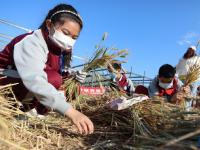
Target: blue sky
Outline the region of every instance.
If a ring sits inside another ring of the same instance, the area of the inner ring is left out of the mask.
[[[74,54],[84,57],[92,56],[95,44],[97,44],[101,38],[104,32],[108,32],[109,34],[105,44],[109,46],[114,46],[122,49],[126,48],[129,50],[128,63],[124,64],[124,66],[128,71],[132,67],[134,72],[142,74],[145,70],[146,75],[153,78],[157,73],[158,69],[162,64],[167,63],[174,65],[176,65],[189,45],[195,45],[200,38],[200,0],[119,0],[69,0],[65,1],[57,0],[1,0],[0,18],[34,30],[40,25],[48,12],[49,9],[53,8],[56,4],[63,3],[68,3],[74,6],[80,13],[84,21],[84,27],[74,49]],[[0,32],[11,36],[15,36],[24,32],[24,31],[9,27],[3,24],[0,24]],[[74,58],[74,64],[78,64],[83,63]]]

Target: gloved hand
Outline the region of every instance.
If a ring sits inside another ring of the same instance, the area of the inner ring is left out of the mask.
[[[76,72],[77,70],[70,68],[66,68],[62,70],[62,78],[65,79],[69,78],[69,77],[77,75],[76,74]]]
[[[83,71],[79,70],[77,71],[76,72],[75,79],[81,83],[83,83],[87,75],[87,73]]]
[[[62,70],[62,74],[75,75],[77,71],[77,70],[70,68],[66,68]]]

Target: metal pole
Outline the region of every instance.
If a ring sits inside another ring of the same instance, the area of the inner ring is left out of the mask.
[[[4,43],[4,44],[8,43],[8,42],[0,39],[0,43]]]
[[[196,50],[197,49],[200,43],[200,41],[199,39],[196,46]]]
[[[88,62],[88,60],[87,59],[76,55],[72,55],[73,58],[76,58],[83,61]]]
[[[33,30],[25,28],[10,22],[0,19],[0,23],[3,23],[16,28],[23,30],[27,32],[31,32]]]
[[[132,73],[132,67],[131,65],[131,69],[129,77],[131,77]]]
[[[11,40],[13,39],[13,37],[5,34],[0,33],[0,37],[1,37]]]
[[[145,76],[145,72],[144,70],[143,79],[143,85],[144,87],[144,82]]]

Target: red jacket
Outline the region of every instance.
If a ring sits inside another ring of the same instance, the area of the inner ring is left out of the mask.
[[[119,80],[117,82],[120,87],[124,89],[124,87],[128,86],[127,76],[126,78],[125,74],[122,74],[122,78]]]
[[[123,76],[118,80],[116,80],[117,84],[121,89],[122,87],[123,92],[124,92],[129,95],[133,95],[131,94],[133,93],[135,89],[134,90],[134,86],[131,80],[127,78],[125,74],[124,73],[120,74]]]

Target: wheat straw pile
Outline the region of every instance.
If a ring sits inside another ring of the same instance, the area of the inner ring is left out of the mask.
[[[1,120],[0,124],[1,128],[0,133],[0,149],[39,149],[43,150],[66,149],[88,149],[93,150],[106,149],[158,149],[156,148],[165,149],[197,149],[197,134],[185,140],[181,140],[177,142],[175,140],[186,134],[194,131],[200,127],[199,110],[193,110],[189,112],[175,105],[166,102],[162,99],[156,98],[139,103],[127,109],[120,111],[111,110],[107,106],[107,102],[117,97],[116,92],[111,93],[107,93],[103,96],[97,97],[82,96],[81,101],[73,101],[73,103],[78,109],[91,118],[95,126],[95,130],[94,134],[87,136],[82,136],[76,133],[76,129],[67,118],[61,117],[57,114],[53,112],[43,120],[35,118],[30,118],[24,121],[16,120],[14,116],[24,114],[14,107],[13,106],[16,102],[9,85],[8,87],[1,88],[0,92],[3,97],[0,100],[0,105],[1,107],[0,112]]]
[[[0,149],[19,149],[23,150],[28,149],[54,150],[57,149],[78,150],[82,149],[97,150],[122,150],[120,149],[134,150],[143,149],[141,150],[158,149],[182,149],[197,149],[197,137],[200,133],[200,110],[194,109],[189,112],[178,106],[168,103],[163,99],[155,98],[141,102],[127,109],[119,111],[111,110],[107,105],[108,102],[120,95],[117,91],[107,93],[103,96],[95,97],[84,96],[78,101],[71,101],[72,104],[78,109],[91,118],[95,126],[95,130],[94,134],[87,136],[77,134],[76,129],[67,118],[62,117],[53,112],[43,120],[36,118],[27,117],[25,114],[18,110],[18,104],[12,92],[11,86],[9,85],[0,88]],[[87,71],[101,67],[105,67],[117,57],[125,57],[127,51],[118,51],[113,54],[107,54],[107,49],[100,48],[88,64],[84,67],[84,71]],[[76,88],[78,84],[73,77],[65,82],[65,86],[68,87],[67,93],[72,93],[68,100],[78,94]],[[200,71],[199,67],[194,66],[188,75],[186,83],[187,85],[197,80]],[[16,120],[20,115],[25,116],[28,120]],[[73,89],[72,91],[68,90]]]
[[[162,99],[158,99],[158,98],[145,101],[125,110],[117,111],[109,109],[105,104],[108,101],[110,101],[110,96],[98,97],[100,98],[95,97],[87,100],[81,104],[81,110],[90,117],[95,124],[96,130],[94,134],[87,139],[91,145],[86,145],[88,149],[146,149],[154,149],[161,146],[166,144],[168,140],[174,139],[187,133],[191,132],[200,127],[200,118],[197,117],[200,112],[199,110],[194,110],[191,112],[186,112],[181,108],[175,105],[166,102]],[[173,144],[171,147],[184,149],[184,147],[187,149],[192,149],[193,144],[197,144],[197,140],[195,136],[194,142],[190,142],[194,139],[190,139],[187,141],[181,142],[178,144]],[[163,147],[162,149],[167,149],[167,147]]]
[[[14,85],[0,86],[0,149],[4,150],[7,149],[15,150],[17,149],[21,150],[32,149],[50,149],[54,150],[62,147],[63,149],[72,149],[77,146],[78,138],[74,140],[74,144],[71,144],[73,140],[73,136],[70,136],[71,131],[69,132],[67,131],[74,127],[71,127],[71,122],[65,118],[61,118],[53,113],[48,117],[44,121],[37,118],[33,118],[29,117],[25,114],[19,110],[19,105],[12,91],[12,86],[16,86]]]
[[[145,101],[125,110],[117,111],[112,110],[107,107],[106,103],[116,96],[116,94],[108,93],[106,95],[99,97],[83,97],[81,102],[73,101],[82,112],[89,116],[95,125],[95,130],[94,134],[87,136],[82,136],[77,133],[75,128],[68,119],[64,118],[53,112],[43,120],[35,118],[30,118],[24,121],[18,121],[10,117],[4,119],[10,123],[6,124],[6,128],[0,130],[1,136],[7,127],[10,132],[7,138],[1,138],[0,143],[0,149],[45,149],[51,150],[56,149],[96,149],[94,150],[103,149],[154,149],[160,146],[167,144],[168,140],[173,139],[182,135],[193,131],[199,127],[199,120],[197,117],[196,119],[188,117],[188,114],[198,115],[200,111],[187,112],[176,106],[165,102],[159,99],[149,100]],[[193,143],[191,139],[177,144],[173,144],[174,149],[181,148],[192,149],[190,145],[194,145],[196,138]],[[13,116],[14,114],[9,114],[9,116]],[[173,149],[172,145],[169,149]],[[4,113],[7,112],[5,109]],[[166,149],[167,147],[161,148]]]
[[[15,119],[15,116],[23,113],[19,111],[15,105],[17,105],[16,100],[9,85],[6,87],[2,87],[0,90],[0,115],[1,119],[0,124],[0,149],[39,149],[43,150],[66,149],[88,149],[93,150],[106,149],[147,149],[145,150],[161,148],[162,149],[197,149],[197,137],[200,133],[199,129],[200,127],[200,119],[199,117],[200,111],[195,109],[189,112],[175,105],[166,102],[162,99],[156,98],[139,103],[127,109],[120,111],[111,110],[107,106],[107,102],[117,97],[116,92],[111,93],[107,93],[103,96],[97,97],[82,96],[81,101],[73,101],[73,103],[78,109],[91,118],[95,126],[95,130],[94,134],[88,136],[84,136],[77,134],[76,129],[67,118],[61,117],[57,114],[53,112],[43,120],[35,118],[29,118],[23,121]],[[185,134],[192,133],[195,135],[185,136]],[[193,133],[196,129],[198,132]]]

